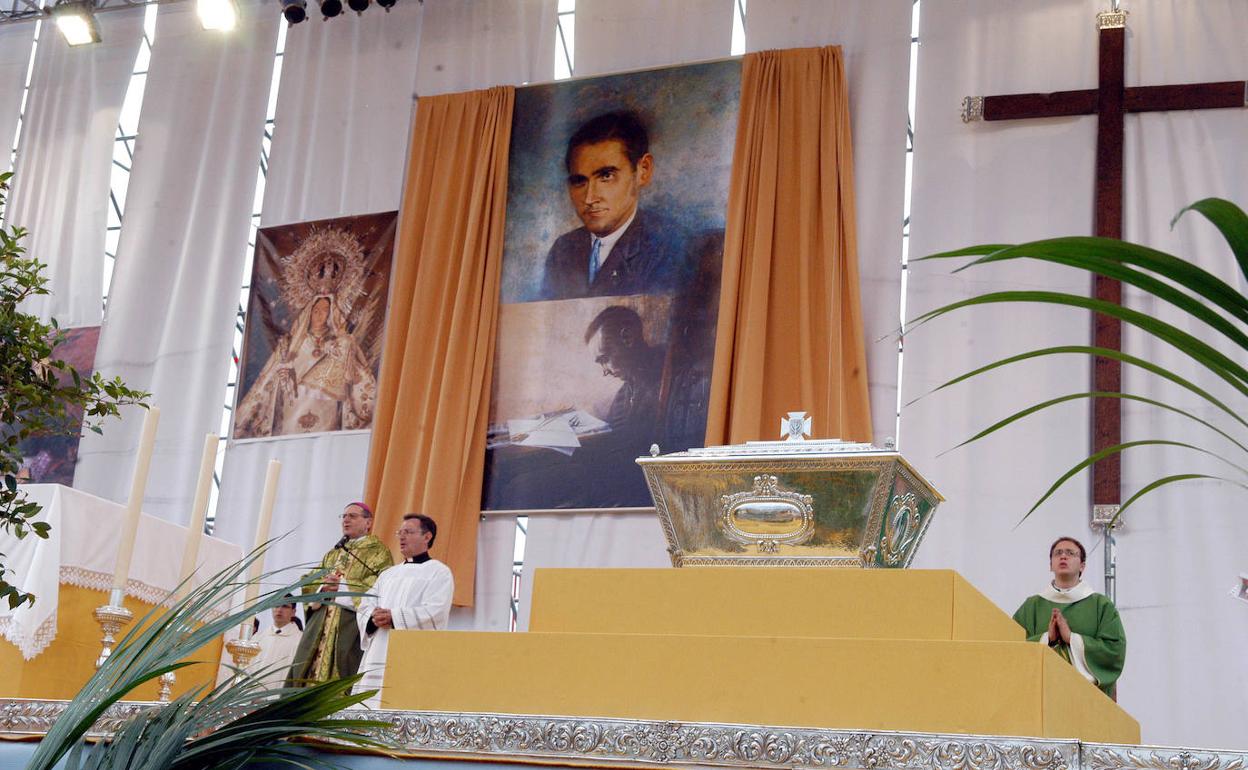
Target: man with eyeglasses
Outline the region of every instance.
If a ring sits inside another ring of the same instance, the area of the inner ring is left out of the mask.
[[[337,597],[333,602],[308,604],[306,610],[306,625],[287,680],[287,686],[305,686],[355,674],[359,667],[362,655],[356,616],[362,598],[358,597]],[[388,547],[378,538],[371,534],[374,522],[373,512],[364,502],[351,502],[341,516],[342,538],[322,559],[319,569],[329,570],[318,590],[333,591],[368,592],[382,571],[393,564],[393,557]],[[305,593],[313,592],[317,588],[310,586],[304,588]]]
[[[390,630],[442,630],[447,626],[454,587],[452,572],[444,563],[431,558],[428,552],[436,537],[437,525],[431,517],[416,513],[410,513],[405,516],[397,533],[404,562],[387,569],[377,581],[371,595],[362,601],[356,616],[364,658],[360,668],[363,677],[355,686],[354,691],[378,690],[364,704],[379,709]]]
[[[1028,640],[1044,642],[1075,667],[1080,674],[1097,686],[1111,698],[1116,700],[1116,685],[1124,666],[1126,650],[1125,632],[1118,612],[1108,597],[1094,591],[1081,580],[1086,558],[1086,550],[1080,542],[1071,537],[1061,537],[1050,546],[1050,568],[1055,577],[1044,591],[1025,600],[1013,617],[1027,632]]]

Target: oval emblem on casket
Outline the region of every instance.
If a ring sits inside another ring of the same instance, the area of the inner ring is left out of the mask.
[[[721,496],[720,528],[730,539],[740,543],[756,545],[761,553],[775,553],[780,544],[796,544],[806,541],[813,533],[813,509],[811,496],[780,488],[777,477],[772,475],[754,476],[752,490]]]

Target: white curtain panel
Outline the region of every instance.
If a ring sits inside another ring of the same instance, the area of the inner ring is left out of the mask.
[[[745,24],[747,51],[833,45],[842,46],[848,83],[854,163],[859,272],[874,442],[879,445],[897,433],[897,330],[900,325],[901,268],[907,110],[907,96],[912,0],[749,0]],[[821,426],[813,426],[817,436],[824,437]]]
[[[921,22],[908,316],[988,291],[1041,289],[1087,293],[1091,281],[1072,271],[1040,265],[980,268],[954,275],[952,261],[914,262],[925,254],[977,243],[1021,241],[1066,234],[1091,234],[1095,120],[1084,117],[963,125],[958,114],[962,96],[1074,89],[1094,86],[1096,75],[1095,1],[1087,0],[1034,4],[977,0],[924,8]],[[916,560],[916,566],[957,569],[1008,612],[1046,583],[1049,541],[1062,533],[1079,537],[1092,549],[1086,481],[1072,482],[1022,525],[1018,522],[1051,481],[1088,454],[1088,408],[1083,402],[1066,405],[974,444],[941,454],[998,419],[1045,398],[1089,389],[1089,369],[1085,361],[1072,357],[1015,365],[929,396],[902,410],[900,449],[946,498]],[[1090,320],[1086,313],[1036,305],[1015,304],[958,312],[906,334],[902,399],[915,399],[955,376],[1011,354],[1058,344],[1088,344]],[[1099,589],[1100,553],[1089,553],[1088,577]]]
[[[36,23],[32,20],[0,26],[0,174],[11,170],[9,153],[4,151],[12,147],[12,141],[16,131]]]
[[[262,211],[263,227],[395,210],[399,207],[409,132],[422,12],[420,3],[403,1],[386,14],[376,5],[360,16],[348,13],[323,24],[317,19],[288,28],[277,101],[273,143]],[[283,465],[281,485],[273,513],[272,533],[289,535],[273,546],[267,563],[272,567],[317,561],[341,534],[337,516],[348,502],[362,498],[371,433],[359,431],[230,444],[226,451],[215,531],[221,537],[240,544],[252,544],[268,460],[277,458]]]
[[[542,82],[553,79],[556,14],[556,0],[424,0],[424,21],[420,34],[420,51],[416,89],[419,96],[475,90],[498,85],[519,85],[532,82]]]
[[[187,521],[205,433],[219,430],[238,294],[244,262],[279,18],[268,3],[242,2],[239,27],[228,35],[201,30],[193,3],[160,6],[153,50],[112,291],[96,357],[96,370],[153,393],[152,403],[163,408],[144,510],[176,523]],[[102,437],[89,434],[82,441],[74,486],[110,499],[122,500],[126,494],[142,419],[136,408]]]
[[[8,224],[25,227],[31,232],[24,244],[29,255],[44,261],[51,294],[31,299],[24,308],[46,320],[55,316],[63,328],[100,324],[104,255],[114,140],[121,108],[134,65],[143,28],[143,8],[99,15],[100,44],[71,49],[50,22],[42,26],[7,216]],[[19,43],[0,31],[0,60],[29,49],[29,37]],[[19,98],[26,71],[15,66],[7,72]],[[5,122],[0,141],[6,155],[14,126]]]
[[[1143,723],[1146,741],[1170,744],[1248,748],[1241,715],[1248,711],[1248,661],[1241,651],[1248,636],[1248,606],[1226,596],[1241,572],[1248,573],[1248,518],[1244,514],[1248,491],[1221,482],[1184,482],[1158,491],[1126,512],[1127,527],[1119,536],[1119,600],[1130,637],[1128,666],[1120,691],[1120,703]],[[1217,230],[1200,215],[1188,212],[1171,231],[1170,220],[1181,207],[1205,197],[1222,196],[1248,209],[1248,109],[1144,114],[1127,118],[1125,237],[1183,257],[1247,294],[1248,283]],[[1127,85],[1155,85],[1232,80],[1248,78],[1248,51],[1241,42],[1248,25],[1248,4],[1234,0],[1209,0],[1195,13],[1192,4],[1168,1],[1130,2]],[[1212,432],[1184,418],[1128,402],[1123,408],[1124,440],[1164,438],[1206,447],[1247,466],[1248,456]],[[1188,471],[1245,479],[1244,475],[1210,458],[1179,448],[1141,448],[1124,455],[1124,491],[1128,494],[1157,478]],[[1194,380],[1243,413],[1246,397],[1206,374],[1172,348],[1125,327],[1124,349]],[[1232,433],[1244,444],[1248,433],[1222,412],[1151,375],[1125,367],[1124,389],[1182,407]],[[1164,304],[1127,290],[1127,305],[1174,324],[1208,342],[1215,334]],[[1225,344],[1221,349],[1243,365],[1246,354]],[[1198,703],[1217,703],[1216,709],[1199,708]]]
[[[474,604],[472,608],[452,607],[449,625],[450,630],[506,631],[510,629],[510,608],[515,545],[517,531],[515,518],[506,515],[485,517],[479,524]]]
[[[546,567],[569,568],[651,568],[671,566],[662,529],[656,514],[652,512],[591,513],[560,513],[530,514],[521,582],[517,630],[527,631],[531,611],[534,570]]]
[[[1087,117],[962,126],[956,104],[963,95],[1065,90],[1096,87],[1096,1],[1037,4],[982,2],[925,7],[922,20],[912,256],[972,243],[1020,241],[1057,234],[1090,234],[1096,120]],[[1090,549],[1086,580],[1099,590],[1104,582],[1099,536],[1088,528],[1088,481],[1084,473],[1017,529],[1014,524],[1055,478],[1088,453],[1088,407],[1061,407],[967,448],[936,455],[1015,409],[1051,396],[1088,389],[1087,363],[1073,359],[1012,368],[930,397],[902,412],[902,450],[947,496],[915,566],[957,568],[1008,612],[1047,580],[1046,546],[1059,534],[1079,536]],[[1248,629],[1248,612],[1226,595],[1244,563],[1243,491],[1209,483],[1173,487],[1134,507],[1119,538],[1118,602],[1130,642],[1119,702],[1139,720],[1145,742],[1244,748],[1242,722],[1248,667],[1239,651]],[[1243,138],[1248,118],[1242,110],[1127,116],[1125,237],[1184,255],[1231,281],[1235,270],[1212,228],[1194,219],[1169,232],[1169,219],[1183,204],[1207,195],[1245,198]],[[1198,6],[1172,2],[1123,3],[1128,17],[1127,86],[1242,78],[1248,67],[1238,34],[1247,22],[1244,4],[1226,0]],[[1090,333],[1087,315],[1037,306],[1004,306],[956,315],[907,335],[903,391],[915,398],[955,374],[1016,352],[1051,344],[1086,344]],[[1087,294],[1087,278],[1037,266],[1004,270],[978,268],[953,277],[947,264],[911,264],[909,315],[976,293],[1011,288],[1052,288]],[[1125,492],[1165,474],[1214,468],[1183,453],[1141,449],[1123,457]],[[1134,406],[1124,407],[1124,439],[1173,437],[1222,448],[1206,431]],[[1192,371],[1177,355],[1126,328],[1125,347],[1183,373]],[[1193,406],[1150,376],[1124,368],[1125,390]],[[1127,303],[1165,318],[1170,313],[1128,291]],[[1202,416],[1226,424],[1226,418],[1198,409]]]
[[[664,66],[730,56],[734,0],[686,0],[674,3],[667,0],[635,0],[626,4],[613,0],[578,0],[576,6],[574,74],[578,77],[604,74],[647,67]]]

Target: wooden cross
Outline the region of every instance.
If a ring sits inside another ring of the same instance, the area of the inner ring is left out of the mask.
[[[965,98],[963,105],[963,121],[982,119],[993,121],[1096,114],[1098,120],[1094,210],[1095,236],[1122,239],[1124,114],[1128,112],[1141,112],[1245,107],[1248,96],[1248,83],[1241,81],[1137,87],[1125,87],[1125,63],[1124,50],[1126,11],[1118,10],[1115,0],[1115,10],[1097,14],[1099,33],[1099,83],[1097,89]],[[1116,514],[1121,501],[1120,456],[1116,453],[1095,463],[1092,472],[1093,525],[1107,523]],[[1097,398],[1093,402],[1091,442],[1093,453],[1121,443],[1121,401],[1115,398]],[[1121,392],[1121,364],[1115,359],[1095,358],[1093,367],[1092,391]],[[1095,313],[1092,334],[1094,346],[1121,351],[1121,321]],[[1094,275],[1093,295],[1098,299],[1121,304],[1122,294],[1121,282]]]

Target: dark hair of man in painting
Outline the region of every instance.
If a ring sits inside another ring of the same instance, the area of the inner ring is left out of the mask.
[[[589,343],[596,333],[602,333],[602,353],[598,358],[598,363],[608,365],[613,362],[617,365],[616,372],[621,379],[628,380],[651,348],[645,341],[643,322],[638,313],[630,307],[614,305],[605,308],[590,322],[584,336],[585,343]],[[610,361],[604,359],[610,357]]]
[[[632,111],[617,111],[599,115],[582,124],[573,134],[569,140],[565,156],[565,167],[570,173],[575,150],[579,147],[612,140],[620,141],[625,149],[625,155],[634,168],[643,156],[649,152],[649,134],[639,115]]]
[[[415,520],[419,522],[424,532],[430,535],[428,546],[432,547],[436,539],[437,529],[436,522],[429,516],[417,513],[409,513],[404,515],[403,520]]]

